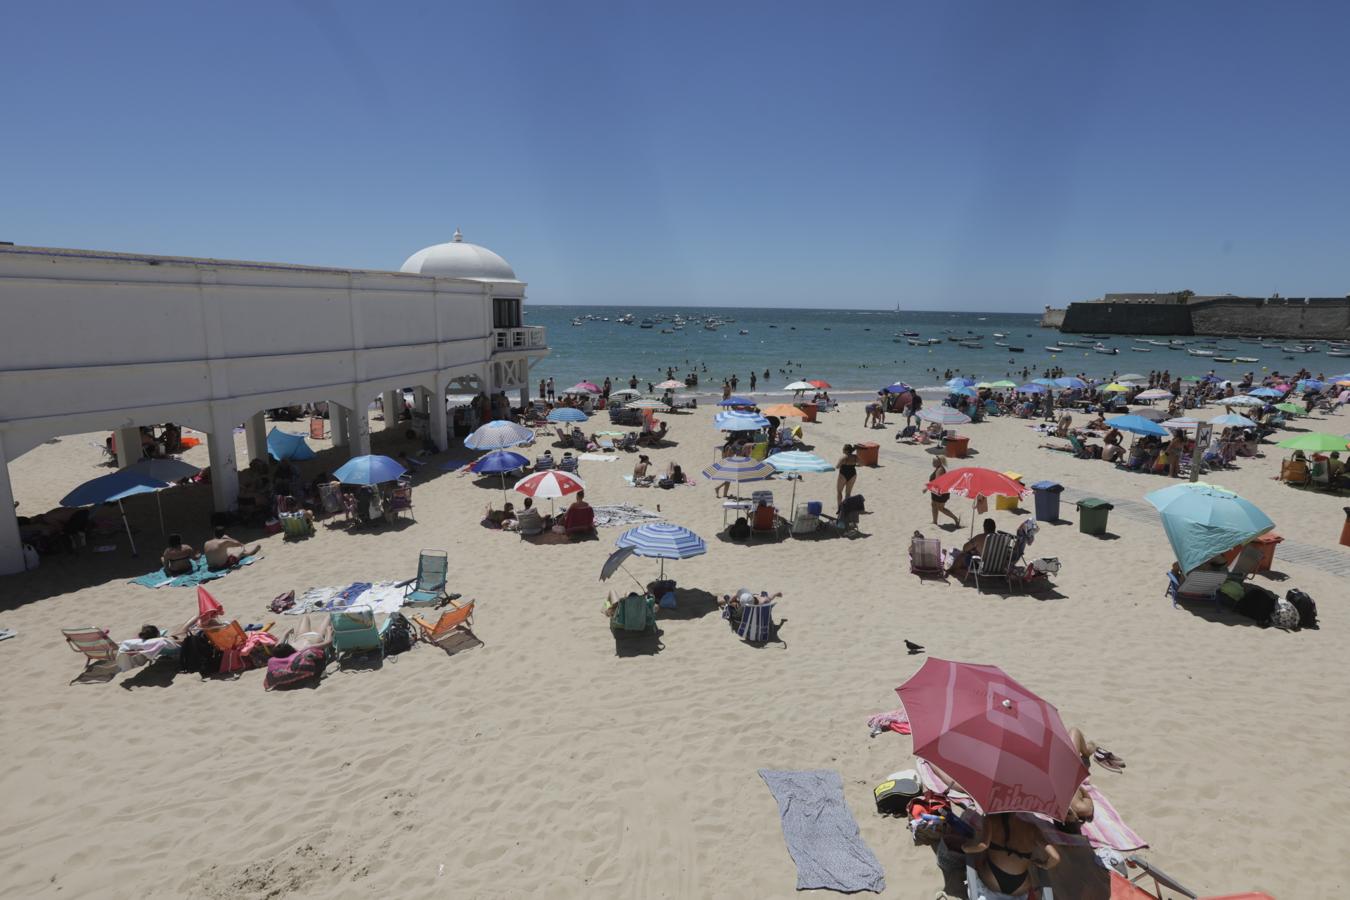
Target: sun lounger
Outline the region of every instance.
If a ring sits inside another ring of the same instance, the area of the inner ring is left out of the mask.
[[[740,638],[748,643],[764,643],[772,640],[773,630],[772,613],[775,603],[751,604],[741,606],[740,619],[736,632]]]
[[[353,606],[346,610],[330,612],[330,619],[333,631],[333,642],[335,651],[341,657],[357,653],[377,653],[382,660],[384,653],[383,638],[393,619],[386,616],[383,622],[377,623],[374,609],[369,606]]]
[[[445,611],[434,625],[415,615],[411,619],[418,632],[418,638],[433,644],[440,645],[451,637],[461,633],[472,635],[472,619],[476,602],[471,600],[466,603]]]
[[[975,578],[977,589],[981,589],[981,579],[1002,579],[1012,589],[1014,585],[1011,575],[1013,560],[1013,536],[1004,532],[996,532],[986,538],[982,554],[972,556],[967,571],[967,576]]]
[[[1181,600],[1214,600],[1217,606],[1219,602],[1219,590],[1228,579],[1228,571],[1194,570],[1182,581],[1174,572],[1168,571],[1168,588],[1164,595],[1172,597],[1172,606],[1177,608]]]
[[[448,555],[446,551],[423,549],[419,555],[417,576],[395,586],[404,587],[405,593],[403,601],[404,605],[425,606],[434,605],[446,596],[446,587],[448,567]]]
[[[631,593],[613,603],[613,611],[610,617],[610,628],[616,633],[632,633],[649,631],[655,628],[655,600],[651,597],[635,593]]]
[[[85,669],[69,683],[73,684],[86,676],[92,668],[108,668],[115,662],[119,646],[110,639],[105,631],[89,626],[61,629],[63,636],[72,650],[82,653],[86,659]]]
[[[924,538],[916,536],[911,539],[910,560],[911,572],[921,577],[930,576],[944,579],[948,576],[943,565],[941,543],[939,538]]]

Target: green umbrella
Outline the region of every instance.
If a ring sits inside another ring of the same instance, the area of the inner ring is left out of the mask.
[[[1314,452],[1345,451],[1349,443],[1345,437],[1321,433],[1307,433],[1295,436],[1279,442],[1277,446],[1287,449]]]
[[[1294,403],[1281,403],[1274,405],[1274,408],[1291,415],[1299,415],[1307,412],[1304,407]]]
[[[1006,389],[1016,388],[1018,386],[1015,382],[1008,380],[1002,380],[991,383],[991,388]]]
[[[1197,382],[1201,380],[1199,376],[1192,375],[1183,376],[1180,380],[1190,382]]]

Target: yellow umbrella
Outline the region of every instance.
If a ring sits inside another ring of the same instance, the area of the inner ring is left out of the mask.
[[[766,408],[761,408],[760,413],[766,416],[773,416],[777,418],[798,417],[805,418],[806,414],[798,408],[790,404],[783,403],[774,405]]]
[[[1127,392],[1132,389],[1130,386],[1118,383],[1111,383],[1100,389],[1104,392]]]

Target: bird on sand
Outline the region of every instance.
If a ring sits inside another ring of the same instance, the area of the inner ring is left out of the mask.
[[[925,648],[923,646],[906,639],[904,640],[904,644],[910,655],[918,654],[924,652]]]

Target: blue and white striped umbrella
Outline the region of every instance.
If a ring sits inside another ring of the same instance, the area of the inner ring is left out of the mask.
[[[1214,417],[1210,420],[1211,424],[1226,427],[1232,427],[1253,428],[1257,427],[1257,423],[1246,417],[1235,414],[1225,414]]]
[[[1249,395],[1262,398],[1278,398],[1283,396],[1283,392],[1267,387],[1260,387],[1249,391]]]
[[[1034,394],[1040,394],[1045,393],[1046,388],[1039,384],[1033,382],[1021,386],[1017,388],[1017,393]]]
[[[834,466],[818,455],[803,451],[789,451],[775,454],[768,460],[774,468],[781,472],[824,472],[833,470]]]
[[[732,456],[717,461],[703,469],[703,474],[711,480],[725,481],[737,483],[767,479],[774,474],[776,466],[768,462],[747,457]]]
[[[717,430],[726,431],[754,431],[767,428],[769,424],[768,419],[760,414],[733,410],[717,414],[714,418],[714,423]]]
[[[558,407],[548,413],[547,417],[547,421],[560,423],[567,422],[583,422],[588,421],[589,417],[586,413],[575,407]]]
[[[485,423],[464,439],[464,445],[470,449],[487,450],[500,449],[508,447],[533,443],[535,435],[531,429],[515,423],[503,420]]]
[[[1083,389],[1087,387],[1087,383],[1081,379],[1071,376],[1054,379],[1055,386],[1066,389]]]
[[[615,541],[618,548],[632,548],[634,555],[662,559],[661,573],[664,577],[664,559],[684,559],[704,554],[707,548],[704,540],[684,527],[668,523],[649,523],[627,530]]]

